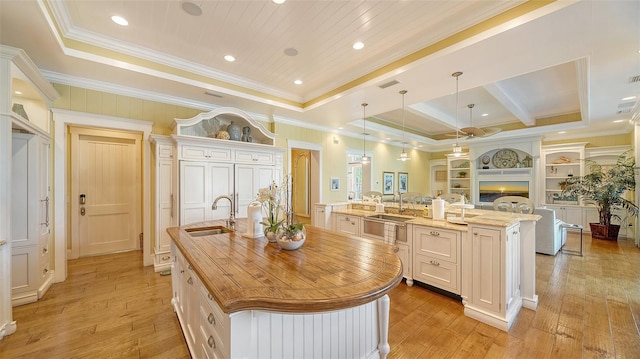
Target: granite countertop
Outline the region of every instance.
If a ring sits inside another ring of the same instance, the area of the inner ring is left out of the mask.
[[[512,225],[521,221],[538,221],[542,216],[534,214],[521,214],[479,209],[467,209],[465,212],[465,223],[503,227],[507,227]],[[403,215],[392,213],[387,213],[397,216],[412,218],[404,223],[430,226],[456,230],[465,230],[466,226],[463,224],[456,223],[445,220],[435,220],[421,216]],[[338,208],[333,210],[333,213],[346,214],[361,217],[365,217],[377,214],[375,211],[349,208]],[[455,208],[449,207],[445,209],[446,214],[454,214],[459,221],[461,210]]]

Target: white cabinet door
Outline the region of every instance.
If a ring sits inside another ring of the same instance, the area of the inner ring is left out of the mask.
[[[511,306],[515,304],[520,296],[520,280],[521,276],[520,269],[520,250],[521,246],[520,233],[520,228],[519,224],[506,228],[505,259],[504,257],[505,264],[503,269],[505,277],[505,293],[506,297],[505,302],[505,312],[508,311]]]
[[[473,226],[471,229],[472,233],[472,296],[471,301],[475,306],[484,308],[493,312],[499,313],[500,311],[501,267],[502,263],[501,248],[501,233],[499,230]]]
[[[201,162],[180,161],[180,225],[208,220],[228,218],[229,214],[230,204],[226,201],[220,201],[217,210],[213,211],[211,207],[215,198],[220,195],[233,195],[233,164]]]
[[[403,266],[403,277],[407,280],[407,284],[411,286],[413,284],[412,269],[412,263],[411,259],[410,246],[404,243],[396,242],[397,254],[400,258]]]
[[[170,247],[171,239],[165,229],[174,225],[174,206],[173,183],[173,161],[170,159],[160,159],[158,163],[156,182],[157,190],[157,217],[158,223],[156,224],[157,240],[155,249],[157,253],[170,252]]]
[[[236,209],[236,216],[240,218],[246,218],[248,205],[255,200],[259,189],[270,186],[275,179],[275,167],[271,166],[241,165],[235,164],[235,171]]]
[[[349,215],[339,214],[335,214],[335,231],[342,233],[358,236],[360,236],[360,217]]]

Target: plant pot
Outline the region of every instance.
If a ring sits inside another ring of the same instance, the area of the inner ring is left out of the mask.
[[[265,231],[265,236],[268,240],[268,242],[270,242],[275,243],[277,240],[277,233],[272,231]]]
[[[620,225],[610,225],[608,226],[597,223],[590,223],[591,233],[592,238],[613,241],[617,241],[618,234],[620,229]]]

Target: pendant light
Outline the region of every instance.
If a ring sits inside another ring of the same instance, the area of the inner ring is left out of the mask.
[[[363,154],[361,158],[361,163],[363,164],[367,164],[370,162],[370,158],[366,155],[366,138],[365,140],[366,132],[366,122],[365,109],[368,104],[366,103],[362,103],[361,105],[363,109]]]
[[[459,77],[464,73],[459,71],[453,73],[452,76],[456,78],[456,97],[455,102],[456,110],[455,108],[456,118],[456,142],[453,148],[453,155],[456,157],[460,157],[462,153],[462,148],[459,144],[458,139],[459,141],[458,116],[458,97],[459,93],[458,82]]]
[[[410,160],[407,153],[405,151],[405,109],[404,96],[407,92],[406,90],[402,90],[398,92],[402,95],[402,129],[403,133],[402,142],[402,152],[397,160],[404,161]]]

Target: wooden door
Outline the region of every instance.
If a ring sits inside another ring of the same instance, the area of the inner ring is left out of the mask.
[[[133,133],[71,127],[71,179],[72,229],[73,233],[72,247],[77,244],[77,254],[82,257],[138,249],[141,230],[141,158],[141,135]]]

